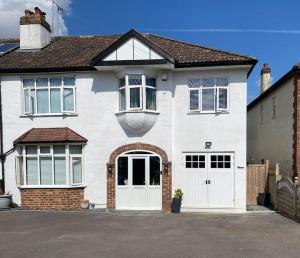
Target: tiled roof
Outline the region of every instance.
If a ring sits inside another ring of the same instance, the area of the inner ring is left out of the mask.
[[[39,70],[43,71],[48,70],[95,70],[92,64],[92,60],[100,54],[123,35],[110,35],[108,36],[64,36],[52,38],[51,43],[46,47],[40,50],[31,51],[21,50],[16,50],[5,55],[0,58],[0,72],[28,71]],[[254,64],[258,61],[252,57],[240,55],[215,49],[187,43],[151,34],[141,34],[175,59],[175,67],[214,65],[247,64]],[[17,40],[10,40],[14,42]]]
[[[44,142],[51,143],[71,143],[69,142],[83,143],[87,142],[87,139],[70,129],[66,127],[62,128],[33,128],[28,131],[22,135],[17,139],[13,142],[16,144],[37,143],[46,143]]]

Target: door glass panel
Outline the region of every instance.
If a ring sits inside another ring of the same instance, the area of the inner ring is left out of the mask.
[[[132,159],[132,184],[135,185],[145,185],[145,159]]]
[[[119,157],[118,162],[118,185],[128,185],[128,157]]]
[[[160,161],[159,157],[150,157],[150,185],[160,185]]]

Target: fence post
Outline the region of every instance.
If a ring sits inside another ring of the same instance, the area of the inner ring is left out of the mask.
[[[298,177],[295,177],[294,188],[294,197],[293,195],[294,199],[294,218],[297,218],[297,189],[298,181]]]
[[[266,176],[265,180],[266,179],[265,183],[266,181],[265,188],[265,193],[268,193],[269,191],[269,182],[268,184],[269,176],[269,172],[270,162],[269,160],[265,160],[265,178]]]
[[[276,185],[277,183],[281,178],[280,171],[279,163],[276,163],[275,167],[275,171]]]

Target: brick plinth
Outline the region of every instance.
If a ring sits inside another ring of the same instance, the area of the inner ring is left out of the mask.
[[[115,171],[116,158],[123,153],[130,151],[138,150],[145,151],[150,151],[158,154],[161,158],[163,164],[162,183],[162,211],[166,212],[170,211],[171,207],[172,189],[172,170],[171,168],[172,164],[168,160],[167,153],[160,148],[156,146],[150,144],[138,143],[134,143],[132,144],[124,145],[115,150],[111,155],[108,163],[108,167],[111,167],[111,172],[107,172],[107,207],[113,209],[115,208],[115,198],[116,194],[115,191],[116,169]],[[167,171],[164,171],[164,165],[168,163],[168,167]]]
[[[80,203],[84,198],[84,188],[71,188],[49,189],[40,189],[42,188],[36,189],[28,188],[26,189],[21,189],[21,204],[22,208],[33,209],[75,209],[80,208]]]

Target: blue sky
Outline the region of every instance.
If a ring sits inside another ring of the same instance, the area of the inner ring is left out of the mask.
[[[259,84],[260,70],[264,62],[268,62],[272,70],[273,83],[278,79],[300,60],[300,25],[298,21],[300,5],[300,1],[295,0],[275,1],[265,1],[253,0],[249,1],[233,0],[197,0],[174,0],[170,1],[156,0],[148,1],[142,0],[112,1],[86,1],[72,0],[71,11],[64,19],[70,35],[78,35],[117,34],[127,32],[130,28],[134,28],[141,32],[150,32],[185,41],[257,57],[259,62],[249,78],[248,91],[248,101],[252,100],[259,95]],[[195,31],[203,29],[233,29],[234,31],[219,32]]]

